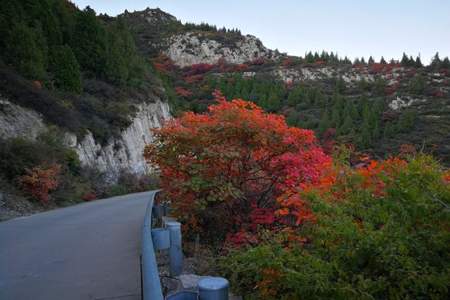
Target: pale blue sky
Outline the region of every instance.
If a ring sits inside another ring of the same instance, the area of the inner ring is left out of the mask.
[[[382,55],[387,59],[400,58],[403,52],[415,56],[420,53],[423,62],[428,62],[437,50],[441,57],[450,56],[450,0],[276,0],[159,0],[74,0],[80,9],[88,5],[98,12],[114,16],[128,9],[128,11],[141,10],[147,7],[154,8],[158,7],[183,21],[199,23],[203,21],[221,27],[238,28],[245,34],[252,34],[260,38],[267,47],[294,55],[303,55],[307,51],[320,51],[324,50],[338,52],[340,56],[358,57],[363,56],[367,58],[371,55],[378,60]]]

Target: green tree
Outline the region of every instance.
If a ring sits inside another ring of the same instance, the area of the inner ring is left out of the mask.
[[[418,74],[417,74],[410,80],[409,85],[409,92],[413,94],[419,95],[423,94],[423,93],[425,89],[426,83],[425,79],[422,75]]]
[[[439,56],[439,53],[437,52],[432,59],[430,66],[433,70],[439,70],[441,66],[442,61],[441,60]]]
[[[14,24],[14,25],[6,43],[7,47],[7,61],[13,65],[25,76],[32,79],[37,79],[41,80],[45,78],[47,61],[46,63],[47,50],[44,36],[43,38],[42,31],[38,29],[33,29],[21,22]]]
[[[423,65],[421,61],[420,56],[417,56],[415,62],[415,66],[416,68],[420,68],[424,66]]]
[[[71,92],[80,93],[82,89],[81,82],[81,77],[80,68],[75,56],[69,46],[66,45],[62,46],[56,46],[52,48],[50,62],[50,69],[54,76],[56,86],[62,90]]]
[[[95,11],[88,6],[84,10],[77,13],[73,36],[71,42],[71,46],[77,59],[83,70],[90,72],[92,75],[96,75],[102,77],[105,75],[107,48],[107,38],[105,30],[97,18]]]

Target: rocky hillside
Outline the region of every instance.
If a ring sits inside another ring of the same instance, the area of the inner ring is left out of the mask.
[[[304,57],[288,56],[265,48],[257,38],[243,35],[237,30],[218,29],[208,24],[183,24],[174,17],[159,10],[147,9],[139,12],[127,13],[120,16],[132,29],[140,51],[153,58],[154,67],[161,73],[174,112],[179,112],[187,110],[202,111],[212,102],[212,91],[219,88],[228,98],[240,97],[254,101],[268,110],[285,114],[291,124],[314,129],[326,144],[332,140],[354,144],[358,150],[372,153],[376,156],[384,156],[401,151],[430,151],[446,162],[450,163],[450,64],[448,58],[435,57],[431,65],[425,67],[418,58],[414,59],[405,55],[401,61],[385,61],[383,57],[378,63],[371,56],[367,62],[363,59],[358,59],[353,62],[332,53],[309,53]]]
[[[4,38],[0,40],[0,180],[4,190],[36,198],[21,182],[30,174],[58,174],[58,187],[52,190],[52,199],[63,203],[82,198],[88,200],[105,194],[112,183],[120,183],[112,193],[123,193],[149,186],[131,176],[147,174],[151,171],[142,156],[144,145],[152,142],[151,128],[158,127],[173,115],[189,110],[202,111],[214,101],[212,93],[218,89],[228,98],[244,98],[255,102],[268,111],[284,114],[291,125],[314,129],[330,152],[335,142],[353,144],[357,150],[379,156],[385,156],[401,151],[409,153],[422,150],[433,153],[448,164],[450,160],[450,65],[448,58],[435,57],[429,66],[423,66],[419,58],[413,59],[405,55],[401,61],[370,60],[358,59],[354,62],[331,53],[309,53],[304,57],[289,56],[267,48],[254,36],[244,35],[237,29],[218,28],[208,24],[184,24],[171,15],[157,9],[123,13],[115,18],[97,14],[89,8],[81,10],[66,0],[44,0],[29,8],[27,1],[7,0],[0,10],[1,33]]]
[[[183,24],[173,16],[164,12],[159,9],[153,9],[147,8],[147,10],[130,13],[126,12],[117,18],[125,21],[132,29],[135,34],[139,50],[146,55],[155,56],[162,54],[167,55],[177,66],[182,67],[203,63],[210,64],[216,64],[221,61],[233,64],[241,64],[250,61],[261,59],[273,60],[278,59],[283,55],[275,51],[266,48],[259,39],[250,35],[241,35],[239,30],[218,29],[214,26],[206,24],[197,25],[193,24]]]
[[[22,197],[39,201],[47,205],[62,205],[83,200],[87,201],[100,197],[148,189],[152,183],[147,176],[151,170],[143,158],[143,151],[146,144],[152,142],[153,137],[151,129],[162,125],[171,115],[166,93],[158,74],[153,71],[150,63],[136,49],[134,38],[127,26],[121,20],[98,15],[90,7],[80,10],[69,1],[61,0],[42,0],[31,5],[28,1],[7,1],[0,6],[0,19],[2,38],[0,42],[0,184],[0,214]]]

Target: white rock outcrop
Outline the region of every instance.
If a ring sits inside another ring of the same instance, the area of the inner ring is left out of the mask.
[[[392,100],[388,105],[391,109],[396,111],[397,110],[409,107],[415,103],[426,102],[426,99],[416,99],[408,96],[400,97],[397,96],[396,99]]]
[[[209,37],[204,34],[199,33],[187,32],[187,33],[175,35],[169,38],[168,43],[169,46],[165,53],[177,66],[184,67],[201,63],[216,64],[220,59],[224,59],[227,63],[239,64],[263,58],[266,59],[274,59],[280,56],[276,51],[270,50],[263,46],[260,40],[253,36],[249,35],[243,36],[235,41],[227,43]]]
[[[46,127],[40,114],[32,110],[16,105],[5,99],[0,98],[0,137],[5,139],[10,138],[21,137],[33,140],[37,138],[37,136],[46,130]]]
[[[146,145],[153,142],[153,135],[150,129],[161,127],[164,121],[171,118],[168,104],[159,100],[153,103],[146,103],[138,105],[138,111],[133,119],[132,123],[129,127],[122,131],[119,138],[111,139],[106,146],[102,146],[96,141],[90,132],[80,141],[76,141],[75,135],[68,135],[66,144],[71,145],[77,152],[82,165],[91,167],[107,174],[111,180],[115,180],[121,171],[125,171],[136,174],[143,174],[152,171],[146,163],[143,156],[143,152]]]

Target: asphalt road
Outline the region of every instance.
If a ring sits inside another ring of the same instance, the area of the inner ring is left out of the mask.
[[[105,199],[19,218],[0,223],[0,300],[53,300],[114,299],[123,300],[140,299],[140,266],[139,259],[141,243],[141,231],[146,207],[151,192],[147,192]]]

